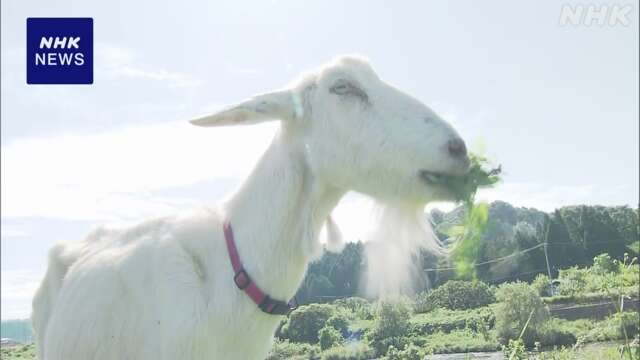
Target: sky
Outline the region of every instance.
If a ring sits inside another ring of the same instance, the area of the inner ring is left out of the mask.
[[[458,129],[472,149],[481,150],[505,171],[502,185],[479,195],[484,201],[503,200],[518,206],[535,207],[545,211],[571,204],[637,205],[639,176],[638,4],[633,1],[442,1],[216,1],[176,2],[112,0],[108,2],[2,0],[1,5],[1,226],[1,319],[29,317],[31,298],[46,268],[47,251],[54,242],[80,240],[96,224],[128,224],[150,217],[215,204],[240,185],[276,131],[277,123],[215,130],[191,127],[186,120],[256,94],[284,86],[302,72],[317,67],[340,53],[360,54],[368,58],[381,78],[426,103]],[[26,85],[26,17],[77,17],[94,17],[94,85]],[[627,24],[564,24],[559,21],[563,5],[594,4],[598,6],[631,6]],[[349,194],[333,213],[347,240],[357,240],[368,225],[371,200],[358,194]]]

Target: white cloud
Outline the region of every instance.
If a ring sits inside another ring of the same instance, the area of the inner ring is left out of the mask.
[[[249,67],[243,67],[234,64],[226,66],[227,72],[234,74],[236,74],[249,77],[254,77],[262,72],[261,71],[261,70],[257,68]]]
[[[0,231],[1,235],[0,236],[2,239],[11,238],[23,238],[29,236],[29,233],[23,230],[9,225],[3,224],[1,229]]]
[[[530,207],[549,212],[559,207],[578,204],[590,204],[594,203],[594,195],[597,189],[592,185],[576,185],[572,186],[566,185],[550,185],[522,182],[506,182],[491,189],[481,190],[477,196],[477,199],[483,201],[491,201],[500,200],[508,202],[516,206],[526,207]]]
[[[2,270],[1,275],[1,299],[0,303],[1,307],[1,314],[0,316],[3,320],[8,319],[29,318],[31,313],[31,300],[37,289],[44,274],[44,270],[31,270],[19,269],[17,270]]]
[[[184,73],[171,71],[164,69],[154,68],[138,60],[132,50],[107,44],[96,44],[96,65],[98,69],[96,72],[97,76],[104,76],[116,78],[120,77],[124,78],[141,79],[156,81],[166,82],[172,87],[193,87],[201,85],[201,81],[196,79],[192,76]]]
[[[128,220],[161,214],[200,205],[206,199],[157,198],[150,194],[155,191],[175,187],[185,187],[198,182],[223,178],[242,179],[246,176],[274,134],[276,126],[272,123],[248,127],[206,129],[192,126],[185,121],[123,128],[109,132],[86,135],[71,134],[16,140],[2,147],[2,217],[33,216],[79,220],[94,220],[109,221]],[[494,189],[481,191],[478,200],[504,200],[518,206],[535,207],[548,212],[559,206],[580,203],[592,203],[593,186],[546,186],[539,184],[505,182]],[[347,239],[359,238],[369,226],[371,203],[370,199],[357,195],[349,195],[335,211],[336,222],[342,227]],[[433,206],[451,208],[450,203]],[[8,232],[14,236],[21,234]]]
[[[199,182],[219,178],[244,178],[267,146],[275,131],[275,124],[265,124],[248,127],[206,129],[193,126],[185,121],[123,128],[114,131],[87,135],[72,134],[16,140],[2,147],[2,217],[36,216],[77,220],[105,220],[128,219],[158,214],[193,205],[200,200],[155,198],[149,194],[156,190],[186,186]]]

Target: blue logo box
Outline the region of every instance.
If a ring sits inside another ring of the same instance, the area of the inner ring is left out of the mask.
[[[27,84],[93,84],[93,18],[27,18]]]

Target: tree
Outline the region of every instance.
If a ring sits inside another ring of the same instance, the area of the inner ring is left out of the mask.
[[[363,244],[359,242],[347,244],[341,253],[337,254],[328,252],[325,252],[319,261],[310,264],[307,274],[296,296],[300,303],[323,302],[329,301],[336,298],[356,296],[359,286],[359,282],[363,268]]]
[[[438,307],[453,310],[463,310],[485,306],[495,301],[494,295],[491,289],[484,283],[479,281],[466,281],[454,280],[448,282],[429,292],[418,296],[417,304],[422,312],[431,310]]]
[[[343,343],[343,339],[342,335],[339,331],[334,328],[330,326],[325,326],[320,330],[319,335],[319,341],[321,350],[326,350],[332,347],[340,345]]]
[[[405,342],[404,338],[408,332],[410,323],[409,322],[411,314],[409,306],[403,302],[387,302],[383,301],[379,305],[376,321],[371,331],[367,334],[367,338],[371,347],[375,349],[377,356],[385,355],[391,345],[400,350],[404,349]]]
[[[304,342],[314,344],[318,342],[318,333],[325,325],[328,319],[335,314],[335,309],[331,305],[325,304],[312,304],[302,306],[292,312],[281,328],[280,333],[283,338],[296,342]]]
[[[516,282],[503,284],[498,288],[496,296],[500,304],[496,307],[496,322],[495,326],[498,333],[499,338],[502,343],[507,344],[509,340],[518,339],[522,331],[522,339],[526,345],[531,346],[534,342],[546,320],[549,318],[549,311],[539,295],[534,288],[527,284],[522,282]]]

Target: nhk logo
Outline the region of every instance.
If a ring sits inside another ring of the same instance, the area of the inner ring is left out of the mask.
[[[73,60],[73,65],[82,66],[84,63],[84,53],[79,53],[42,52],[40,53],[36,53],[36,65],[71,65]],[[58,49],[56,48],[65,49],[70,49],[72,48],[79,49],[78,42],[80,41],[81,37],[69,38],[64,37],[61,39],[56,37],[54,42],[54,37],[47,37],[49,38],[42,37],[39,48],[42,49]]]
[[[27,84],[93,84],[93,18],[27,18]]]

